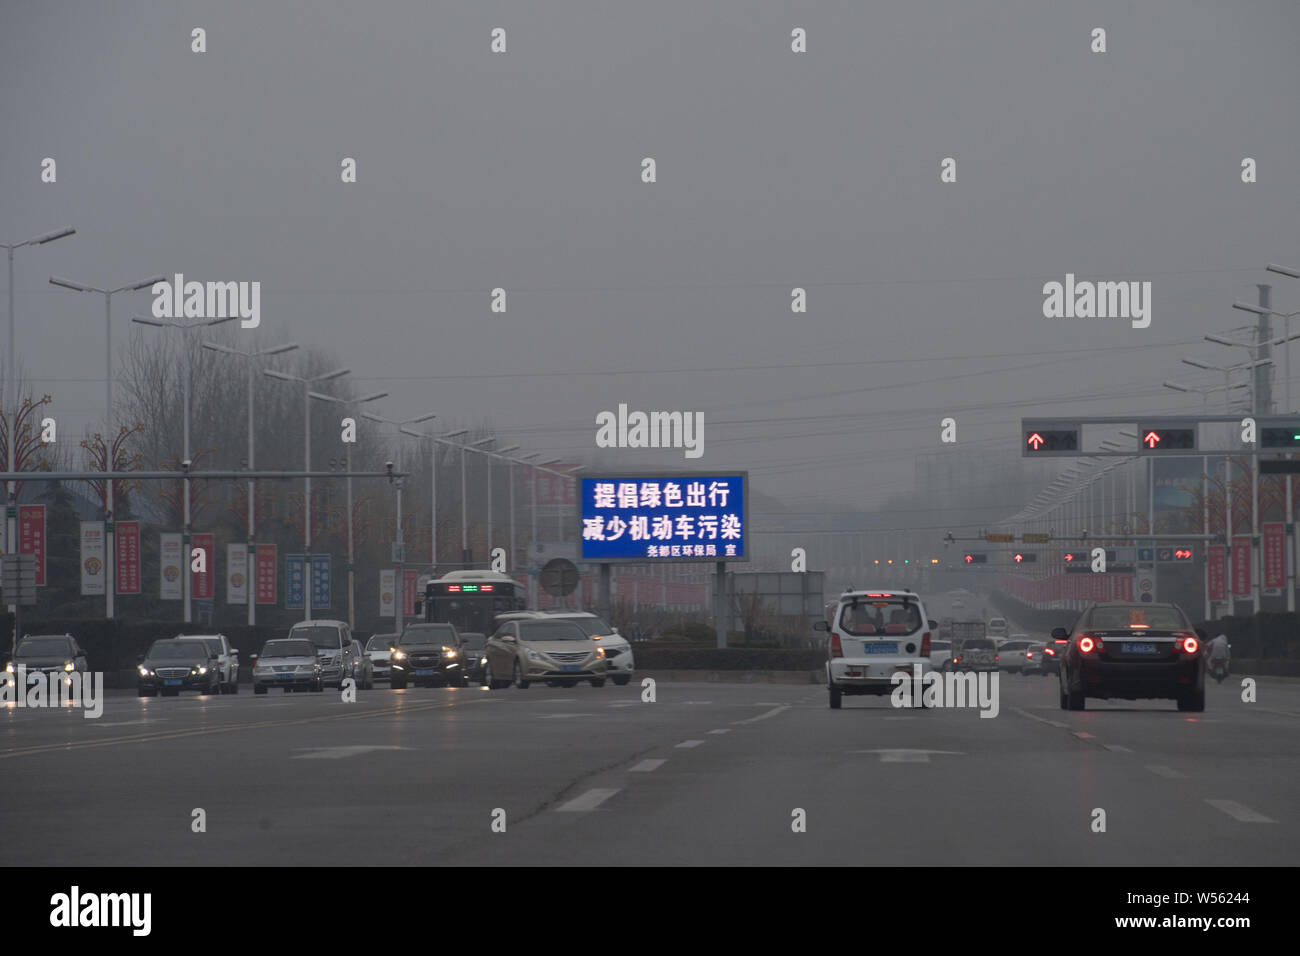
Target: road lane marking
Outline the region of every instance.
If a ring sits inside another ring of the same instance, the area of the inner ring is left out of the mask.
[[[1184,774],[1170,767],[1163,765],[1147,765],[1146,769],[1151,772],[1167,779],[1176,779],[1185,778]]]
[[[1277,822],[1235,801],[1220,799],[1211,799],[1207,798],[1206,802],[1210,805],[1234,818],[1241,822],[1256,823],[1274,823]]]
[[[676,748],[693,748],[703,744],[706,741],[698,739],[690,739],[682,742],[676,745]]]
[[[1134,752],[1130,749],[1121,745],[1109,744],[1104,744],[1105,749],[1115,752],[1130,753]]]
[[[646,759],[629,768],[629,772],[651,772],[666,763],[666,759]]]
[[[1061,729],[1068,729],[1069,725],[1061,722],[1052,720],[1038,716],[1020,708],[1011,708],[1014,712],[1032,720],[1052,726]]]
[[[619,788],[596,788],[588,791],[556,808],[557,812],[565,812],[588,811],[593,810],[610,797],[619,792]]]
[[[713,701],[684,701],[680,703],[688,705],[708,705],[713,704]]]
[[[851,751],[848,753],[873,753],[879,755],[880,762],[890,762],[925,763],[930,761],[930,754],[955,755],[962,755],[961,752],[913,749],[872,749]]]
[[[1080,739],[1093,739],[1094,735],[1082,731],[1078,731],[1073,733],[1074,736]]]
[[[541,715],[536,719],[558,719],[582,717],[592,717],[596,716],[595,714],[583,713],[561,713],[559,714]]]
[[[708,734],[718,735],[723,734],[730,732],[729,728],[725,729],[715,729],[708,731]]]
[[[734,724],[747,724],[763,720],[779,714],[784,711],[789,709],[789,705],[780,705],[771,710],[757,716],[750,718],[731,722]]]
[[[399,746],[371,745],[346,745],[322,748],[310,748],[309,752],[297,754],[293,759],[340,759],[374,751],[385,751],[406,750],[411,749]]]

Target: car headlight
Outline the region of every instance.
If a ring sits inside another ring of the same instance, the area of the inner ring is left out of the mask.
[[[141,676],[143,677],[147,677],[151,675],[151,671],[147,668],[141,665],[138,669]]]
[[[208,670],[206,666],[198,667],[198,674],[202,675],[207,674]]]
[[[407,656],[404,651],[398,650],[394,650],[391,656],[393,660],[404,660]]]
[[[604,648],[600,647],[596,647],[596,655],[597,659],[603,659],[607,656]]]
[[[6,673],[14,673],[14,666],[12,662],[8,662],[6,665]]]
[[[74,664],[71,660],[64,663],[64,671],[70,672],[74,670]]]
[[[525,655],[531,660],[541,662],[545,660],[544,656],[531,648],[525,648]]]
[[[445,646],[442,646],[442,652],[444,656],[448,657],[453,658],[457,657],[457,651],[453,648]]]

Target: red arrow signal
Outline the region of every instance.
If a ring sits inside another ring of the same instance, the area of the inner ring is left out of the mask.
[[[1068,563],[1073,561],[1074,557],[1072,553],[1066,553],[1064,556],[1064,560]]]
[[[1035,432],[1028,438],[1027,443],[1037,451],[1046,440],[1039,434]]]
[[[973,563],[973,555],[968,554],[964,556],[964,561],[968,564]]]
[[[1151,430],[1143,439],[1143,443],[1147,444],[1152,450],[1161,439],[1161,435]]]
[[[1023,560],[1023,555],[1018,553],[1014,555],[1013,560],[1017,563],[1021,563]]]

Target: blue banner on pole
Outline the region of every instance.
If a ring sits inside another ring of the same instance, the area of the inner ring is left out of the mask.
[[[580,478],[581,560],[597,562],[631,561],[653,563],[660,561],[742,561],[750,559],[746,548],[747,475],[742,472],[721,475],[675,474],[584,477]]]
[[[285,608],[292,610],[305,610],[305,558],[303,554],[285,554]]]
[[[312,610],[327,610],[331,608],[332,601],[331,582],[331,554],[313,554],[311,560],[312,565],[311,578]]]

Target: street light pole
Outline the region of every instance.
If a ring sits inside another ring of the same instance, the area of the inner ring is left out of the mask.
[[[7,250],[8,266],[8,333],[7,372],[5,382],[7,397],[4,404],[4,413],[9,416],[8,441],[8,469],[11,473],[16,471],[16,455],[18,416],[18,389],[16,376],[15,313],[14,284],[14,250],[31,245],[42,245],[76,233],[74,228],[58,230],[23,242],[0,245]],[[7,487],[5,520],[1,526],[5,531],[3,552],[17,551],[17,483],[9,480]],[[15,649],[19,636],[15,631],[13,637]],[[8,604],[10,614],[14,612],[16,605]]]
[[[243,351],[206,341],[201,344],[205,349],[243,357],[248,360],[247,393],[248,471],[255,471],[255,435],[254,390],[258,358],[286,353],[298,349],[298,344],[291,343],[262,350]],[[251,627],[256,625],[256,577],[255,480],[250,478],[248,482],[246,559],[245,576],[247,583],[247,623]]]
[[[112,348],[111,297],[117,293],[137,291],[166,281],[161,275],[146,280],[112,289],[102,289],[51,276],[48,281],[54,285],[76,291],[104,294],[105,304],[106,338],[105,471],[114,471],[113,450],[114,438],[113,427],[112,382]],[[115,497],[113,479],[107,478],[105,488],[105,579],[106,617],[110,619],[114,618],[115,579],[114,520]]]

